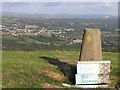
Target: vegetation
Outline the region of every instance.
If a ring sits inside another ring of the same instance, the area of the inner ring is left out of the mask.
[[[63,81],[65,83],[74,84],[75,82],[74,74],[76,73],[76,64],[79,57],[79,51],[3,51],[3,88],[44,88],[59,88],[63,87],[62,85]],[[104,52],[103,53],[103,60],[110,60],[112,63],[112,72],[110,76],[111,83],[110,83],[109,87],[115,87],[117,83],[118,78],[118,74],[120,74],[118,67],[118,53]]]
[[[72,41],[69,39],[65,39],[53,36],[51,37],[39,35],[34,36],[34,35],[23,36],[19,36],[15,37],[17,36],[7,35],[3,35],[2,38],[2,50],[9,51],[34,51],[38,50],[36,51],[47,50],[80,50],[81,43],[71,43],[73,44],[69,43]],[[110,36],[112,37],[101,37],[103,38],[102,41],[103,51],[110,52],[117,52],[119,51],[118,46],[118,39],[115,35],[115,37]],[[108,43],[108,45],[105,44]],[[111,39],[111,43],[110,41]],[[112,42],[113,41],[115,42]],[[104,43],[105,42],[107,43]]]
[[[17,37],[9,35],[3,35],[2,39],[3,49],[4,50],[16,51],[16,50],[20,51],[18,50],[23,51],[28,51],[43,50],[79,50],[80,46],[79,42],[78,44],[73,44],[71,45],[69,44],[67,39],[60,39],[56,37],[50,37],[38,35],[39,36],[31,36],[33,35],[29,36],[19,36]]]

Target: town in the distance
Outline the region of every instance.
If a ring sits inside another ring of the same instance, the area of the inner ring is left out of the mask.
[[[48,47],[48,49],[52,50],[56,49],[69,50],[70,48],[74,50],[75,49],[79,50],[80,46],[80,45],[82,42],[82,36],[84,32],[84,28],[100,28],[102,32],[102,39],[103,51],[117,51],[118,49],[118,33],[119,29],[118,28],[118,24],[117,19],[112,19],[107,16],[103,19],[89,19],[71,18],[47,18],[29,17],[11,16],[3,16],[2,19],[2,23],[0,26],[2,31],[3,43],[3,50],[17,50],[15,49],[19,50],[21,43],[22,44],[24,48],[24,45],[30,44],[29,47],[29,49],[32,42],[33,46],[35,43],[36,48],[40,46],[42,48],[38,48],[39,51],[39,49],[43,49],[47,47]],[[15,41],[13,46],[11,45],[14,43],[10,43],[14,41]],[[35,47],[34,49],[30,49],[32,50],[36,50]],[[21,50],[25,49],[23,48],[24,49],[20,49]],[[13,47],[14,45],[14,48],[11,47]],[[29,50],[28,48],[27,50]],[[46,44],[46,47],[45,46]],[[15,48],[16,46],[16,49]]]

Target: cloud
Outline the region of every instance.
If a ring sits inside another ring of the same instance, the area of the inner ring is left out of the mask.
[[[115,4],[112,2],[106,2],[105,1],[104,6],[110,7],[108,6],[113,6]]]
[[[4,8],[9,8],[18,6],[27,5],[29,3],[23,2],[2,2],[3,9]]]
[[[45,6],[53,6],[51,7],[56,6],[63,5],[65,3],[61,2],[43,2],[42,5]]]

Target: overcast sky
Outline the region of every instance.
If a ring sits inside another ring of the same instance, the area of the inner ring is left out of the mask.
[[[2,2],[2,11],[4,12],[8,12],[23,13],[40,14],[83,14],[81,15],[86,14],[97,14],[112,15],[117,15],[118,13],[118,3],[116,2]]]

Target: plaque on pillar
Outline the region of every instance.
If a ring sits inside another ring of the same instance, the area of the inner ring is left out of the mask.
[[[78,61],[77,68],[77,74],[110,74],[110,67],[111,61]]]

